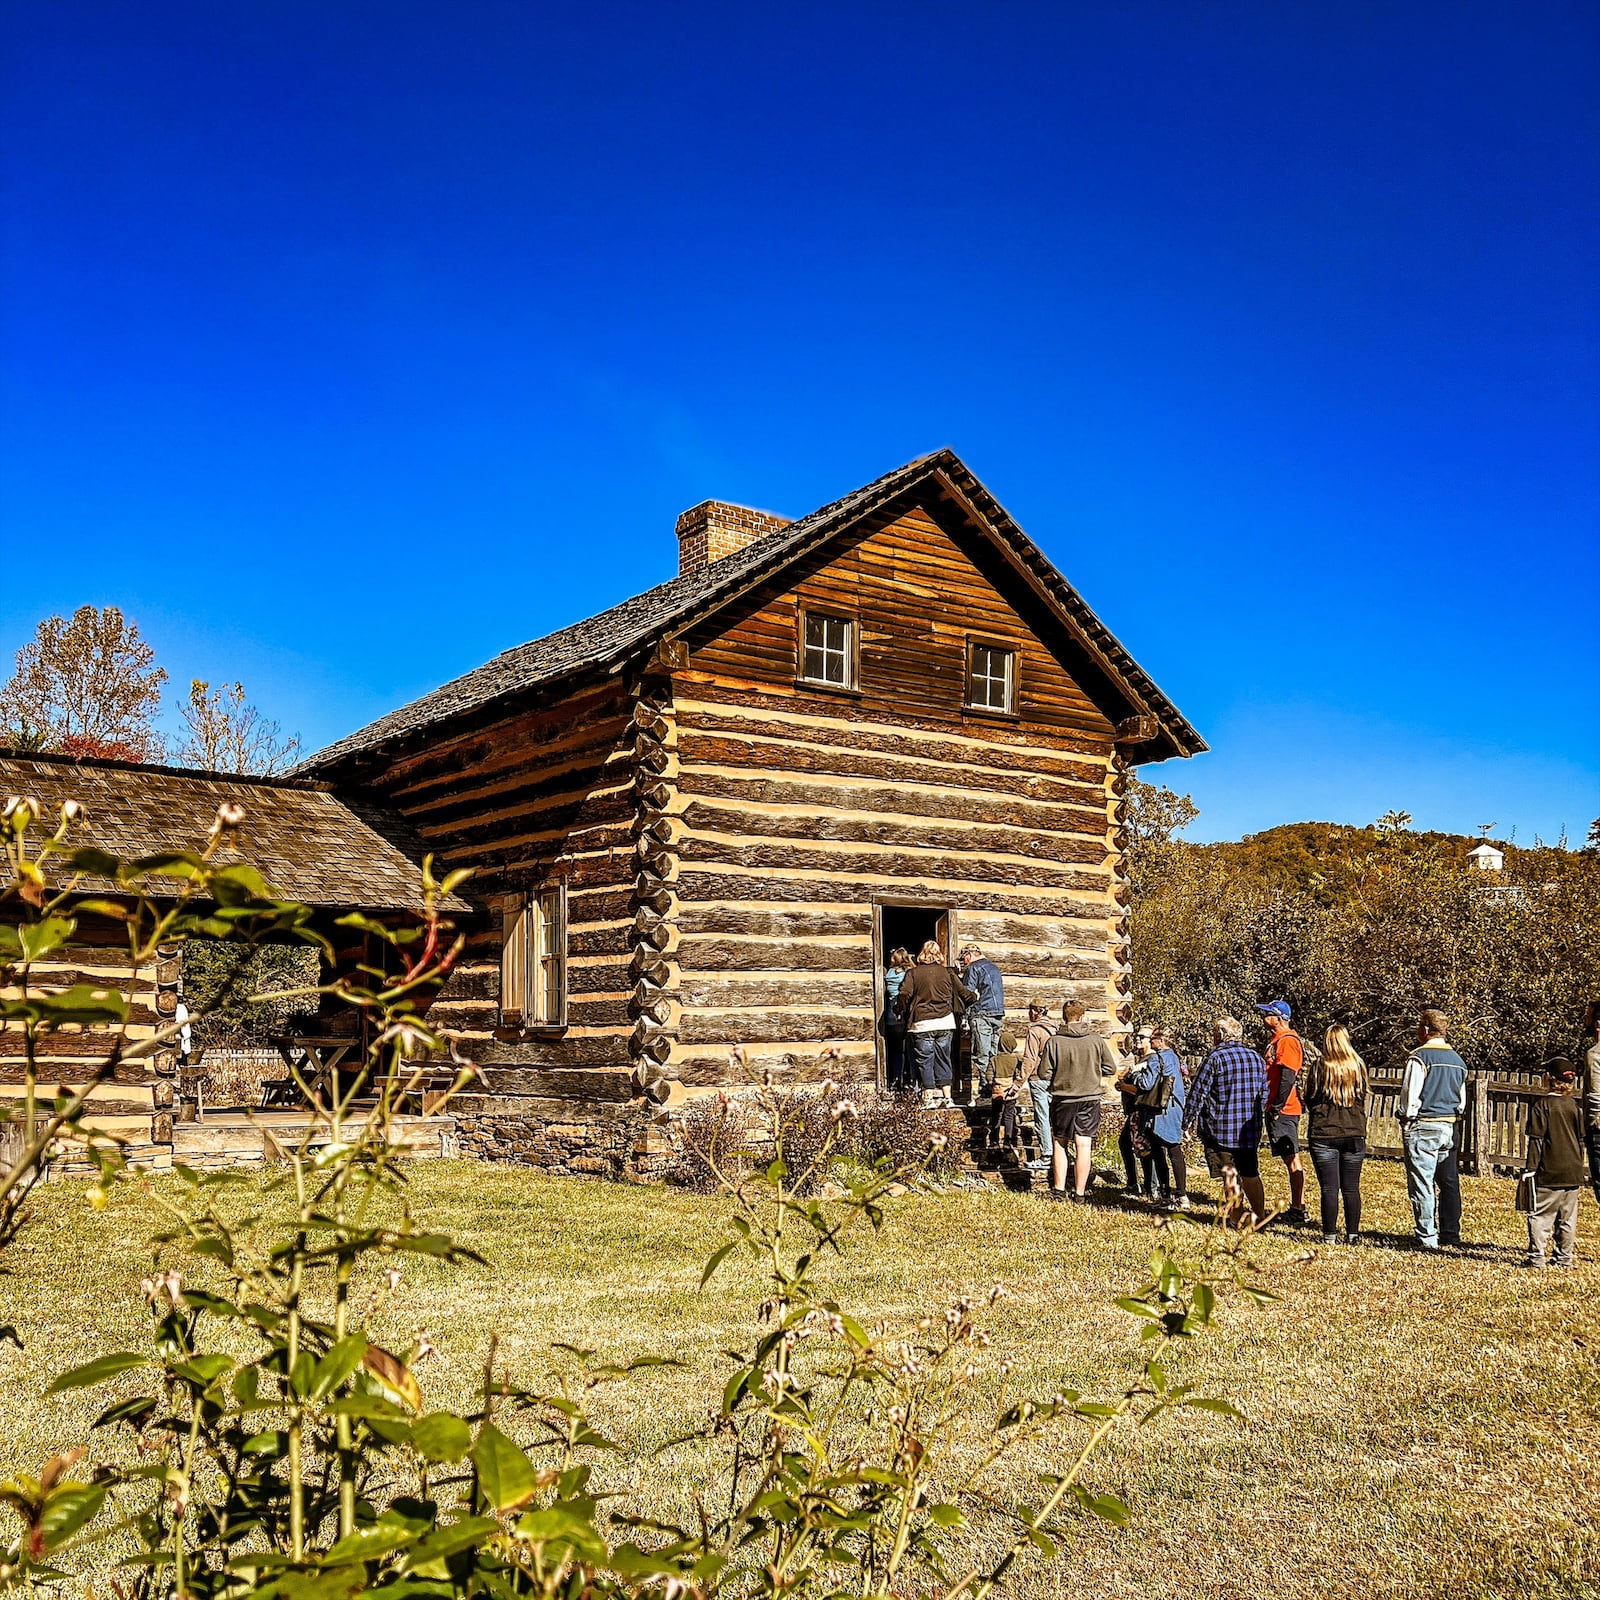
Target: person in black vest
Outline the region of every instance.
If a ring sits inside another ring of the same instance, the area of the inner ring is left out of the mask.
[[[1459,1168],[1452,1159],[1459,1122],[1465,1111],[1467,1067],[1445,1040],[1449,1020],[1440,1010],[1428,1009],[1421,1012],[1415,1035],[1416,1044],[1403,1069],[1399,1111],[1408,1187],[1419,1247],[1430,1252],[1441,1249],[1439,1213],[1460,1218]]]
[[[1544,1066],[1548,1094],[1532,1103],[1528,1115],[1525,1172],[1536,1184],[1536,1205],[1527,1217],[1529,1240],[1526,1267],[1543,1267],[1553,1239],[1553,1266],[1572,1267],[1575,1261],[1575,1237],[1584,1166],[1583,1117],[1575,1093],[1578,1075],[1574,1063],[1559,1057]]]

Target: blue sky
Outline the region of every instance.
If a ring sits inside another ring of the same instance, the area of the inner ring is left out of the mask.
[[[1194,792],[1205,838],[1306,818],[1361,822],[1401,805],[1423,826],[1579,837],[1600,810],[1600,13],[1592,5],[1135,3],[762,7],[398,3],[56,4],[8,7],[0,24],[0,667],[47,612],[113,601],[136,617],[175,680],[233,678],[314,748],[488,657],[671,575],[676,512],[711,495],[797,515],[931,447],[954,445],[1209,739],[1214,754],[1147,772]]]

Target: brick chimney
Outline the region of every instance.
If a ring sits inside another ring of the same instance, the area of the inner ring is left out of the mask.
[[[788,525],[790,520],[772,513],[708,499],[682,513],[677,520],[676,531],[680,549],[679,574],[683,575],[700,570],[714,562],[739,551],[763,536]]]

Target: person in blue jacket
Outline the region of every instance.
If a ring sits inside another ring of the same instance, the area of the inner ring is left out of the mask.
[[[1131,1089],[1143,1096],[1165,1080],[1172,1086],[1162,1091],[1166,1104],[1159,1109],[1139,1108],[1134,1113],[1144,1120],[1150,1136],[1159,1203],[1181,1210],[1191,1209],[1187,1191],[1187,1166],[1182,1146],[1186,1090],[1183,1065],[1160,1027],[1140,1031],[1138,1043],[1148,1051],[1128,1079]]]

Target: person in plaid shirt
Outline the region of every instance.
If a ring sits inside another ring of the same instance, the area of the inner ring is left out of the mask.
[[[1267,1093],[1267,1067],[1262,1055],[1243,1043],[1243,1024],[1233,1017],[1222,1017],[1214,1026],[1215,1046],[1200,1067],[1188,1097],[1183,1126],[1197,1128],[1214,1175],[1219,1169],[1225,1181],[1227,1213],[1236,1222],[1243,1210],[1241,1190],[1254,1222],[1266,1214],[1265,1196],[1259,1168],[1259,1151]]]

